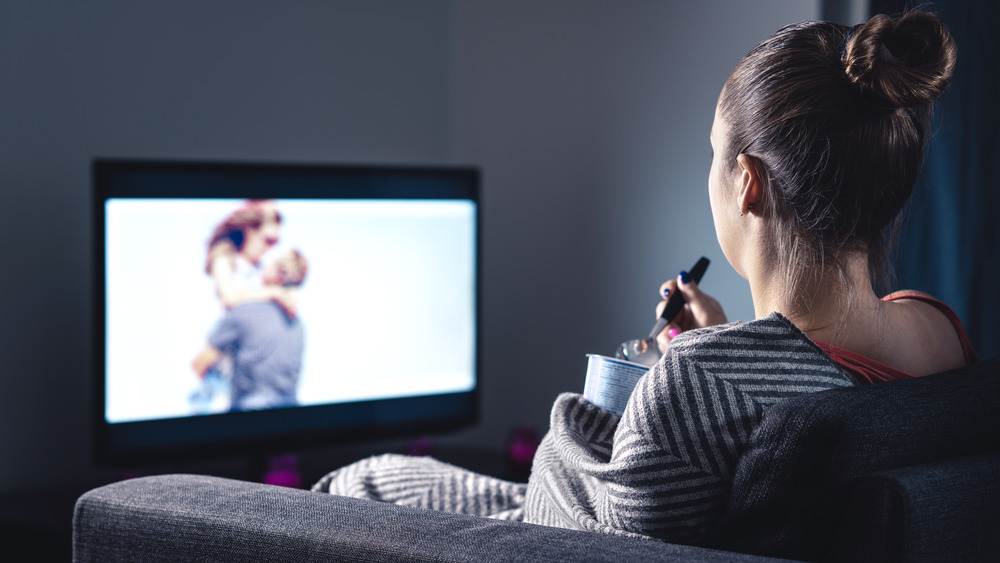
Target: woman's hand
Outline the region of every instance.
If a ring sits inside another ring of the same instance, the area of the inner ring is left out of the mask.
[[[727,319],[721,306],[716,299],[701,291],[696,282],[691,279],[685,284],[686,272],[682,272],[677,278],[663,283],[660,288],[661,296],[665,299],[656,306],[656,315],[658,319],[667,304],[667,299],[675,292],[680,291],[686,302],[679,312],[657,337],[657,341],[661,354],[665,351],[671,340],[683,331],[726,323]]]

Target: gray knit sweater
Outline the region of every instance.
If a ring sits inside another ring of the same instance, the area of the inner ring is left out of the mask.
[[[620,419],[576,394],[562,393],[553,404],[549,431],[537,452],[528,485],[487,477],[428,458],[388,455],[369,458],[328,474],[314,486],[314,490],[435,509],[577,529],[658,538],[678,543],[695,543],[702,540],[722,514],[737,461],[767,406],[786,397],[854,384],[802,331],[776,312],[762,319],[687,332],[673,340],[666,355],[640,380]]]

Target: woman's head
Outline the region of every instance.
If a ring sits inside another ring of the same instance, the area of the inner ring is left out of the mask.
[[[271,200],[248,200],[244,206],[230,214],[226,219],[215,228],[208,242],[208,254],[205,272],[211,273],[211,263],[219,253],[240,254],[249,261],[256,263],[264,253],[278,242],[282,217]]]
[[[713,136],[716,155],[712,173],[725,181],[749,165],[762,178],[763,194],[752,212],[764,219],[777,268],[786,275],[785,283],[795,286],[829,267],[842,268],[849,254],[867,255],[871,273],[888,272],[888,256],[897,219],[912,191],[929,129],[931,105],[944,91],[955,64],[956,48],[950,35],[937,16],[913,11],[896,20],[880,15],[855,28],[816,22],[787,26],[749,52],[730,75],[720,96]],[[714,201],[712,206],[737,204]]]

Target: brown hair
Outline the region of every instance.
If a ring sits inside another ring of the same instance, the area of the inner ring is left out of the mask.
[[[833,266],[845,275],[844,254],[852,252],[867,252],[869,270],[876,282],[886,283],[890,277],[889,256],[902,210],[912,191],[929,131],[932,104],[944,91],[954,67],[957,50],[948,30],[935,15],[913,10],[897,20],[881,14],[854,28],[823,22],[800,23],[784,27],[748,53],[729,76],[720,99],[720,112],[729,125],[729,142],[721,156],[735,168],[737,155],[743,153],[755,159],[766,185],[760,213],[767,215],[779,262],[789,288],[796,288]]]
[[[263,204],[270,200],[248,200],[243,206],[230,214],[223,222],[216,226],[207,244],[208,248],[206,257],[205,272],[210,275],[213,261],[220,255],[236,255],[242,248],[247,230],[260,228],[266,219]],[[281,217],[279,213],[275,219],[280,223]]]

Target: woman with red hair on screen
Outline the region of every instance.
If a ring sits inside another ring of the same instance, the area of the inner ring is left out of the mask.
[[[217,294],[223,307],[229,309],[241,303],[255,301],[275,301],[291,315],[295,315],[296,290],[288,288],[263,285],[261,278],[262,267],[261,260],[264,254],[278,243],[282,218],[272,200],[248,200],[244,206],[233,212],[214,229],[208,243],[205,270],[214,280]]]

